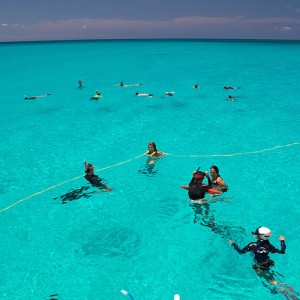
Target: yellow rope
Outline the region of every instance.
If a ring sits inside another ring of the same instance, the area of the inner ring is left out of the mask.
[[[241,155],[245,155],[256,154],[274,150],[281,148],[292,147],[290,146],[298,145],[300,144],[299,142],[295,142],[293,143],[281,146],[277,146],[260,150],[247,152],[241,152],[229,154],[212,154],[186,155],[178,155],[164,152],[165,155],[173,156],[178,157],[196,157],[200,158],[209,157],[228,157]]]
[[[22,202],[41,194],[55,188],[63,185],[69,182],[74,181],[84,176],[85,174],[78,176],[68,180],[64,181],[60,183],[47,188],[41,191],[35,193],[27,197],[17,201],[10,205],[0,210],[0,214],[1,213],[5,211]],[[145,155],[143,154],[141,155],[140,155],[122,162],[109,166],[96,170],[95,172],[101,171],[118,166],[124,164],[133,160],[141,157]]]

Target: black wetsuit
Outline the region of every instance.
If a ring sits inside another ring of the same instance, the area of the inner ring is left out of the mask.
[[[103,187],[101,188],[107,187],[101,182],[102,180],[102,179],[98,177],[98,176],[94,174],[90,175],[86,174],[84,177],[93,185],[91,186],[99,187]]]
[[[210,187],[211,189],[211,181],[208,177],[208,185],[203,185],[202,181],[196,180],[193,177],[189,184],[189,190],[188,194],[190,199],[193,200],[197,200],[205,198],[205,194]]]
[[[274,266],[274,261],[269,258],[269,253],[277,253],[284,254],[286,249],[285,241],[281,239],[281,250],[280,250],[276,248],[272,245],[270,243],[268,240],[261,240],[256,242],[250,243],[242,249],[241,249],[234,243],[232,243],[232,245],[238,253],[243,254],[248,252],[252,252],[254,255],[254,259],[255,261],[259,266],[262,270],[268,270],[273,264]]]

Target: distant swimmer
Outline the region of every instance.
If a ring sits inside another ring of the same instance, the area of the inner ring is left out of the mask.
[[[227,100],[229,100],[233,102],[237,101],[236,100],[235,97],[234,97],[231,95],[230,94],[227,98]]]
[[[49,95],[52,95],[50,94],[44,94],[42,95],[28,97],[26,96],[25,95],[24,100],[34,100],[38,98],[43,98]]]
[[[83,86],[83,82],[84,81],[80,80],[78,82],[78,88],[82,88]]]
[[[132,87],[137,86],[141,86],[144,85],[140,83],[128,84],[124,84],[124,82],[122,81],[117,84],[117,85],[121,87]]]
[[[143,93],[135,92],[135,95],[141,97],[153,97],[153,94],[147,93]]]
[[[166,92],[165,95],[168,96],[172,96],[176,93],[174,92]]]
[[[223,88],[226,90],[233,90],[235,88],[231,86],[224,86]]]
[[[195,84],[193,87],[193,88],[198,89],[199,88],[199,84]]]
[[[91,100],[97,100],[102,97],[101,93],[100,92],[96,90],[95,95],[94,96],[89,99]]]

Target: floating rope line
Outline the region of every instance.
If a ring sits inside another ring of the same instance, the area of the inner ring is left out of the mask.
[[[290,147],[296,145],[300,145],[300,143],[299,142],[295,142],[286,145],[278,146],[273,147],[255,151],[243,152],[234,153],[230,154],[202,154],[196,155],[198,154],[192,155],[180,155],[168,153],[164,152],[165,155],[179,157],[196,157],[200,158],[211,157],[229,157],[241,155],[246,155],[263,153],[264,152],[276,150],[282,148]]]
[[[79,176],[78,176],[68,180],[62,182],[47,188],[41,191],[35,193],[29,196],[19,200],[8,206],[0,210],[0,214],[1,213],[9,209],[18,204],[36,196],[41,194],[58,187],[63,185],[72,181],[74,181],[86,175],[84,174]],[[94,172],[97,172],[102,171],[111,168],[116,167],[129,162],[136,159],[141,157],[145,155],[143,154],[141,155],[140,155],[122,162],[109,166],[102,168],[99,169]]]

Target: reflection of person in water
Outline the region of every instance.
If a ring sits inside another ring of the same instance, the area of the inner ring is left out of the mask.
[[[215,220],[215,217],[213,213],[215,211],[211,210],[210,203],[204,199],[200,202],[191,202],[190,205],[194,211],[194,224],[198,223],[202,226],[209,228],[213,233],[219,234],[222,238],[227,239],[234,236],[239,236],[240,234],[245,232],[245,229],[241,227],[234,226],[228,222],[227,224],[223,222],[218,224]]]
[[[79,188],[65,194],[59,197],[61,200],[63,205],[67,203],[67,201],[71,201],[76,200],[83,198],[90,198],[93,193],[94,195],[94,192],[85,192],[91,187],[86,186]],[[56,200],[59,198],[57,197],[53,199]]]

